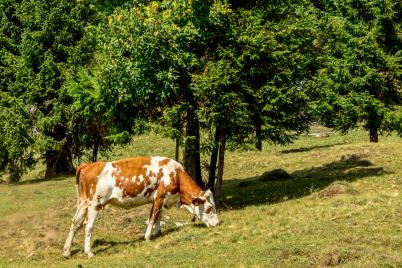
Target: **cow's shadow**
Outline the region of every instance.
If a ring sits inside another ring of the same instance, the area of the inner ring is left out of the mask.
[[[241,208],[246,206],[280,202],[290,199],[299,198],[321,190],[336,181],[343,181],[348,182],[367,177],[374,176],[379,176],[387,173],[382,167],[378,167],[366,159],[362,159],[360,155],[350,155],[333,162],[315,167],[299,170],[289,173],[283,170],[276,170],[264,173],[259,176],[224,181],[222,192],[222,200],[227,207],[232,209]]]
[[[142,242],[146,242],[144,239],[144,234],[139,234],[141,235],[137,235],[134,239],[128,240],[118,241],[103,239],[104,238],[94,240],[92,246],[95,255],[98,254],[113,251],[113,249],[122,246],[134,245]],[[162,233],[158,235],[152,235],[151,240],[152,241],[168,235],[172,233],[176,232],[188,225],[182,225],[184,226],[169,227],[165,229],[162,226]]]
[[[92,245],[94,252],[96,255],[101,253],[110,251],[113,248],[121,246],[133,245],[143,240],[143,238],[137,237],[137,238],[130,240],[118,241],[103,239],[95,239]]]

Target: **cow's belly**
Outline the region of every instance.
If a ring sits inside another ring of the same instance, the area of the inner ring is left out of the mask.
[[[146,188],[141,192],[137,194],[134,196],[128,195],[125,191],[118,187],[114,187],[112,191],[112,193],[109,199],[108,203],[114,206],[125,208],[131,208],[143,205],[148,203],[152,203],[153,199],[153,191],[148,194],[146,194],[146,190],[149,188]]]
[[[152,198],[150,197],[139,196],[135,197],[130,197],[114,198],[110,199],[110,200],[108,203],[114,206],[115,206],[128,209],[131,208],[147,204],[152,202]]]

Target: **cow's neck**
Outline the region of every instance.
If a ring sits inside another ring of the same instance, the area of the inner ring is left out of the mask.
[[[179,184],[180,198],[181,204],[187,205],[191,205],[194,197],[198,197],[202,195],[203,193],[202,189],[198,186],[190,176],[184,171],[180,170],[179,173]]]

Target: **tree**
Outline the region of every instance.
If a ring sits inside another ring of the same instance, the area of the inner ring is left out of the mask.
[[[274,1],[276,3],[256,3],[257,7],[249,10],[239,10],[241,17],[240,33],[238,37],[239,49],[239,60],[243,66],[241,83],[246,90],[246,95],[252,115],[252,119],[255,129],[256,149],[262,150],[262,140],[267,140],[276,144],[285,144],[291,142],[299,134],[307,129],[310,121],[308,99],[306,92],[306,82],[312,78],[318,69],[318,65],[315,59],[318,53],[313,44],[314,40],[317,35],[317,23],[318,19],[313,7],[304,1],[287,1],[279,3]]]
[[[67,125],[74,119],[70,112],[71,99],[63,88],[67,73],[72,72],[78,67],[90,62],[94,49],[94,41],[86,37],[86,26],[96,21],[96,10],[90,1],[73,2],[69,1],[22,1],[18,2],[4,1],[6,8],[2,10],[2,25],[1,40],[6,44],[2,48],[2,57],[6,57],[6,61],[2,61],[1,84],[1,92],[12,98],[18,99],[19,109],[15,109],[17,118],[26,118],[25,114],[29,111],[29,125],[25,126],[25,140],[32,140],[30,133],[35,133],[34,142],[25,145],[43,158],[46,164],[46,177],[50,177],[66,172],[73,172],[73,166],[72,137]]]
[[[20,20],[15,16],[19,3],[18,1],[2,1],[0,4],[0,22],[1,20],[0,29],[0,131],[1,135],[0,140],[0,172],[5,172],[9,174],[10,181],[16,182],[25,171],[34,165],[35,161],[32,146],[34,142],[32,130],[32,124],[29,107],[24,102],[11,92],[8,89],[9,84],[15,82],[15,71],[8,67],[14,63],[16,53],[18,55],[18,45],[21,40]]]
[[[322,67],[311,87],[316,99],[322,99],[316,102],[316,107],[321,119],[326,125],[334,128],[344,133],[362,124],[364,128],[368,130],[371,142],[378,142],[378,131],[392,131],[386,121],[394,111],[396,106],[400,105],[402,101],[401,82],[402,76],[401,67],[402,60],[401,55],[402,39],[398,35],[402,19],[400,2],[386,1],[380,1],[376,2],[361,0],[349,2],[335,3],[323,2],[320,6],[322,17],[322,34],[316,44],[323,51],[320,60]]]
[[[191,14],[192,2],[184,1],[168,1],[143,3],[135,3],[129,8],[116,11],[113,15],[108,18],[108,23],[101,35],[104,50],[101,58],[107,59],[101,63],[102,78],[101,82],[104,93],[114,102],[106,105],[114,115],[118,122],[125,122],[129,124],[139,117],[149,121],[160,121],[161,116],[166,112],[162,124],[168,126],[175,138],[182,140],[185,148],[184,157],[184,165],[199,185],[203,186],[200,163],[200,132],[197,112],[198,104],[190,87],[192,73],[198,70],[198,56],[202,48],[204,41]],[[177,136],[183,134],[182,127],[186,130],[184,139]],[[184,116],[179,115],[174,111],[180,111]],[[116,109],[116,104],[123,107]]]
[[[216,202],[220,202],[220,191],[222,184],[223,167],[226,144],[232,149],[256,141],[260,144],[262,140],[283,144],[291,142],[300,133],[308,129],[310,121],[308,99],[306,92],[305,81],[311,78],[317,68],[313,64],[314,49],[312,39],[308,37],[315,33],[313,26],[307,27],[314,16],[307,12],[301,12],[306,7],[298,6],[294,7],[293,13],[284,16],[280,19],[271,21],[265,18],[265,11],[257,10],[240,10],[234,11],[226,7],[225,11],[216,12],[214,5],[211,11],[210,18],[213,22],[215,37],[219,36],[218,46],[214,50],[210,50],[203,67],[202,71],[194,75],[192,86],[201,105],[199,115],[203,128],[210,132],[211,141],[205,145],[209,149],[211,156],[209,171],[208,187],[215,187]],[[260,133],[253,134],[257,127]]]
[[[0,133],[2,133],[0,141],[0,171],[8,173],[10,182],[17,182],[24,172],[35,164],[34,152],[32,148],[34,141],[34,133],[32,133],[30,116],[26,106],[17,98],[11,96],[6,92],[0,92]]]
[[[73,120],[71,120],[67,126],[72,139],[72,152],[75,157],[81,157],[84,153],[85,149],[93,151],[89,161],[97,162],[98,153],[108,151],[115,144],[126,144],[129,140],[129,134],[128,130],[120,128],[121,122],[117,121],[108,111],[106,105],[108,96],[103,94],[99,80],[100,73],[98,69],[90,70],[83,68],[76,74],[70,75],[67,80],[64,88],[72,99],[72,103],[70,110],[73,115]]]
[[[102,31],[101,44],[104,50],[98,60],[102,95],[107,96],[106,111],[114,116],[117,122],[134,122],[137,117],[160,123],[171,137],[182,141],[185,147],[184,162],[186,168],[199,185],[203,184],[200,173],[200,150],[211,154],[209,186],[221,187],[226,145],[235,148],[254,141],[255,115],[258,114],[264,139],[279,143],[290,142],[299,133],[307,128],[309,120],[303,83],[311,74],[302,68],[308,67],[312,40],[299,41],[310,34],[311,30],[303,30],[303,23],[312,18],[305,16],[307,12],[292,24],[292,15],[282,20],[271,22],[265,18],[265,12],[258,10],[253,12],[232,10],[226,1],[204,2],[182,1],[137,3],[130,8],[118,10],[108,18],[108,23]],[[209,132],[211,139],[201,140],[200,128]],[[294,26],[288,31],[276,32],[288,25]],[[215,185],[216,167],[220,183]],[[296,11],[303,10],[300,5]]]

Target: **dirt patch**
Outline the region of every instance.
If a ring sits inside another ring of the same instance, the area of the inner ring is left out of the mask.
[[[355,194],[358,192],[357,191],[353,189],[353,188],[349,183],[340,181],[336,181],[324,189],[317,193],[320,198],[329,198],[337,195],[344,194]]]

